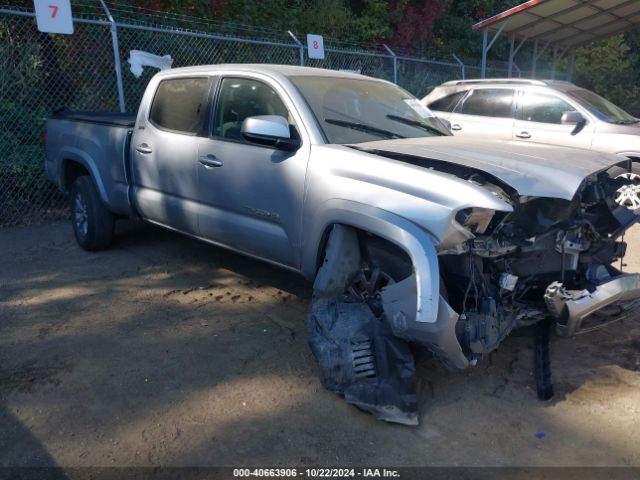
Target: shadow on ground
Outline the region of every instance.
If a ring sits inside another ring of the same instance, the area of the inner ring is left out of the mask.
[[[464,374],[448,374],[430,359],[419,367],[421,426],[412,428],[378,422],[321,388],[306,341],[305,322],[311,286],[300,276],[149,226],[129,222],[121,227],[113,249],[89,254],[76,247],[69,226],[61,224],[0,231],[0,403],[0,427],[5,448],[0,448],[0,466],[61,464],[65,466],[160,465],[366,465],[640,465],[640,433],[639,320],[637,316],[600,331],[572,339],[554,339],[552,345],[557,397],[550,403],[537,402],[533,388],[531,335],[524,330],[510,337],[501,349]]]

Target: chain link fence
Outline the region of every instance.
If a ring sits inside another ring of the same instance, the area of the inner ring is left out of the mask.
[[[463,77],[466,67],[467,78],[477,76],[475,68],[452,58],[451,62],[400,56],[388,49],[384,51],[366,51],[356,48],[339,48],[329,45],[322,60],[308,59],[304,45],[292,34],[285,32],[277,40],[265,40],[232,35],[210,33],[218,26],[212,22],[198,21],[198,31],[175,27],[136,23],[130,18],[112,21],[108,15],[74,19],[74,35],[50,35],[37,31],[33,12],[24,9],[0,7],[0,176],[0,227],[41,222],[66,216],[66,200],[45,177],[43,171],[45,153],[41,136],[46,116],[61,108],[73,110],[118,111],[122,100],[127,111],[136,111],[146,85],[156,70],[147,67],[138,79],[130,72],[126,61],[132,49],[142,50],[161,55],[171,54],[174,67],[203,64],[236,63],[259,63],[290,64],[352,71],[395,82],[419,97],[432,87],[449,80]],[[112,27],[115,27],[121,71],[117,72]],[[506,69],[490,69],[491,75],[506,76]]]

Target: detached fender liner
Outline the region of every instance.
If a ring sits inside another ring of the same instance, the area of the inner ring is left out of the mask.
[[[382,420],[416,426],[418,422],[414,358],[407,342],[394,336],[390,326],[375,315],[367,303],[348,303],[344,301],[344,292],[361,267],[360,243],[355,229],[335,224],[330,234],[323,263],[316,277],[308,324],[308,341],[320,369],[321,382],[324,387],[345,397],[346,401]]]
[[[418,425],[414,358],[408,343],[396,337],[386,323],[376,318],[366,304],[346,303],[331,299],[319,299],[312,304],[308,327],[309,343],[321,371],[320,377],[323,387],[345,396],[346,401],[382,420],[409,425]]]
[[[425,302],[424,305],[437,305],[438,311],[435,316],[424,312],[420,318],[436,317],[434,322],[417,321],[418,282],[422,279],[426,281],[423,291],[440,273],[425,268],[420,275],[413,274],[401,281],[387,285],[378,292],[384,308],[384,313],[375,313],[367,302],[347,301],[346,291],[363,267],[359,237],[354,229],[337,225],[330,232],[324,261],[316,277],[308,324],[308,342],[319,366],[321,382],[324,387],[345,397],[346,401],[382,420],[409,425],[418,425],[415,361],[410,342],[415,342],[426,346],[452,370],[462,370],[469,364],[455,335],[455,326],[458,316],[440,295],[438,302]]]

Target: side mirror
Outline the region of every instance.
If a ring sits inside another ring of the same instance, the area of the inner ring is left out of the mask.
[[[276,115],[263,115],[259,116],[248,117],[244,120],[241,127],[241,133],[246,140],[262,145],[271,146],[281,150],[294,151],[300,147],[300,141],[296,139],[291,138],[289,123],[284,117]]]
[[[585,121],[584,117],[577,111],[568,111],[562,114],[561,120],[561,124],[568,125],[580,124]]]
[[[577,134],[583,129],[586,124],[586,119],[577,111],[568,111],[562,114],[561,120],[561,124],[568,125],[575,125],[574,129],[571,133],[572,136]]]

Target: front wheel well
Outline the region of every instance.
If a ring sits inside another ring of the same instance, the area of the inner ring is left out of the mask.
[[[409,254],[400,246],[373,233],[350,225],[340,224],[342,226],[354,230],[357,236],[360,249],[361,259],[380,267],[387,273],[391,275],[394,280],[398,281],[408,277],[413,273],[413,263]],[[322,265],[325,257],[328,241],[334,225],[330,225],[324,231],[317,254],[316,265],[316,274]]]

